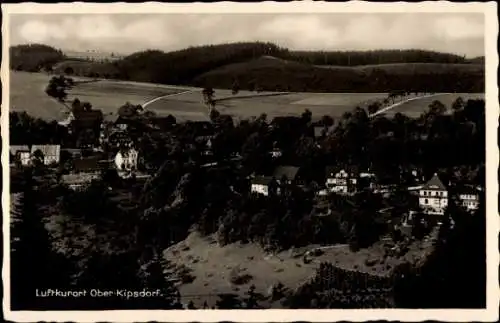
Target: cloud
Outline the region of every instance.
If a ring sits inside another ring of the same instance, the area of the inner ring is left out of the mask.
[[[481,15],[473,14],[442,14],[409,13],[405,14],[170,14],[144,15],[20,15],[12,20],[12,43],[42,42],[61,48],[76,49],[95,49],[128,52],[150,48],[166,50],[176,50],[191,46],[240,41],[271,41],[292,49],[309,50],[321,49],[328,50],[350,50],[416,48],[454,52],[467,51],[463,54],[473,55],[482,54],[483,48],[467,48],[466,41],[476,44],[484,38],[484,23]]]

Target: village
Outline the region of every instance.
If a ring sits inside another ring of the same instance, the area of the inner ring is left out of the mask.
[[[104,172],[112,170],[122,179],[132,179],[145,182],[159,169],[148,165],[138,146],[146,133],[158,133],[175,139],[179,128],[188,127],[193,130],[195,135],[184,138],[184,144],[194,147],[198,156],[198,162],[201,168],[241,167],[242,151],[231,151],[218,158],[214,156],[212,141],[224,131],[224,127],[231,123],[231,127],[235,127],[230,116],[222,115],[210,107],[211,121],[189,121],[184,124],[177,124],[174,116],[160,117],[153,114],[149,115],[139,106],[134,106],[127,103],[120,112],[103,115],[102,111],[87,107],[76,99],[73,103],[73,109],[59,125],[67,130],[67,135],[78,138],[72,146],[58,144],[14,145],[10,146],[11,170],[20,169],[24,167],[42,165],[49,170],[60,173],[58,181],[76,191],[83,191],[95,180],[99,180]],[[281,162],[284,151],[279,148],[280,143],[275,140],[266,153],[272,161],[273,168],[267,168],[267,172],[252,171],[247,177],[248,185],[240,194],[252,193],[262,196],[273,196],[282,194],[281,187],[285,185],[314,191],[315,202],[320,210],[326,204],[331,193],[340,196],[353,196],[360,192],[369,192],[389,197],[396,183],[379,183],[377,174],[367,168],[345,164],[326,166],[319,177],[312,178],[303,172],[303,168],[296,164],[292,165]],[[405,227],[411,225],[412,214],[421,211],[429,217],[438,217],[440,222],[451,199],[457,200],[460,206],[469,212],[473,212],[478,209],[480,192],[485,188],[468,184],[457,184],[445,179],[436,172],[425,176],[421,168],[415,167],[400,170],[401,177],[406,179],[406,189],[415,197],[412,208],[407,210],[402,222]],[[324,117],[315,121],[309,120],[306,125],[311,131],[309,137],[319,149],[325,140],[335,130],[328,122],[324,122]],[[264,128],[270,133],[281,124],[301,122],[301,117],[276,117]],[[381,210],[381,212],[390,212],[391,207]]]

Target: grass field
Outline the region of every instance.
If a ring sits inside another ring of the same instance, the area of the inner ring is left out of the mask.
[[[207,108],[203,103],[201,89],[190,87],[181,87],[122,81],[100,80],[95,82],[80,83],[69,92],[68,101],[77,97],[82,101],[88,101],[97,109],[101,109],[105,113],[116,112],[118,108],[126,102],[137,104],[143,104],[155,98],[173,94],[177,95],[160,99],[147,105],[147,109],[151,110],[160,115],[173,114],[179,121],[192,120],[208,120]],[[335,118],[341,117],[344,112],[351,111],[356,107],[365,107],[370,103],[388,96],[384,93],[281,93],[240,91],[237,95],[232,95],[230,90],[222,90],[215,90],[216,107],[220,112],[229,114],[236,118],[246,118],[266,113],[269,118],[286,115],[300,115],[306,108],[312,111],[314,117],[329,115]],[[34,116],[49,120],[63,118],[67,110],[64,106],[46,95],[44,90],[49,81],[50,75],[38,73],[15,72],[11,71],[10,90],[10,107],[16,111],[26,111]],[[417,117],[424,111],[433,100],[439,100],[448,107],[460,95],[463,99],[474,98],[483,98],[485,94],[470,94],[455,93],[451,94],[440,94],[432,97],[419,99],[402,104],[386,112],[388,116],[400,112],[412,117]],[[188,90],[192,92],[181,93]]]
[[[399,112],[406,115],[410,117],[419,117],[427,108],[433,101],[437,100],[444,104],[447,108],[451,108],[451,106],[456,99],[460,97],[466,101],[468,99],[484,99],[486,95],[479,93],[447,93],[445,94],[438,94],[434,96],[419,99],[407,102],[387,111],[384,114],[389,117],[394,115]]]
[[[385,98],[386,94],[380,93],[293,93],[271,96],[263,92],[256,96],[252,97],[245,97],[250,94],[243,92],[232,98],[230,91],[224,90],[216,90],[216,98],[225,98],[216,103],[216,109],[222,113],[229,114],[237,118],[246,118],[266,113],[269,118],[286,115],[299,115],[307,109],[311,110],[313,116],[318,117],[325,115],[330,115],[334,117],[340,117],[344,112],[351,111],[357,106],[365,107],[372,101]],[[161,115],[171,113],[179,119],[185,119],[185,117],[203,119],[207,119],[207,110],[202,102],[200,92],[193,92],[157,101],[147,107],[152,110]]]
[[[184,91],[180,88],[161,85],[105,80],[94,82],[78,83],[68,94],[68,101],[78,98],[82,101],[88,101],[97,109],[101,109],[105,113],[111,112],[116,113],[117,109],[127,101],[134,104],[141,104],[157,97],[176,93]],[[49,82],[51,76],[43,73],[31,73],[10,71],[10,108],[14,111],[26,111],[31,115],[48,120],[59,120],[64,118],[67,109],[60,103],[46,95],[45,88]],[[74,81],[90,81],[92,80],[74,77]]]
[[[192,233],[187,239],[165,250],[164,257],[177,266],[186,266],[195,278],[193,282],[179,286],[181,294],[186,300],[192,300],[198,306],[202,306],[204,301],[210,306],[214,305],[219,293],[234,293],[243,296],[251,284],[255,285],[257,292],[266,296],[271,286],[279,282],[292,289],[307,281],[315,272],[321,261],[328,261],[341,268],[348,270],[356,270],[383,276],[388,275],[395,266],[406,261],[415,263],[423,260],[432,249],[430,241],[423,241],[412,244],[408,253],[401,257],[389,257],[383,260],[384,247],[382,242],[377,243],[373,246],[355,253],[350,251],[348,247],[343,245],[333,247],[325,250],[323,255],[315,257],[311,263],[305,264],[300,256],[293,256],[301,252],[291,250],[285,251],[273,256],[267,255],[260,247],[253,244],[244,244],[236,243],[222,247],[212,242],[210,237],[201,237],[196,233]],[[242,274],[247,274],[251,276],[251,280],[241,285],[236,285],[231,282],[231,277],[236,271]],[[369,267],[364,263],[368,259],[375,259],[376,263]],[[304,252],[316,246],[310,246],[301,250]],[[280,304],[273,304],[273,308],[277,308]]]

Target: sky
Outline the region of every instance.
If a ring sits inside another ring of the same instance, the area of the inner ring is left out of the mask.
[[[192,46],[245,41],[269,41],[292,50],[362,50],[385,49],[420,49],[440,51],[473,57],[484,55],[484,40],[485,34],[484,15],[475,13],[371,13],[279,14],[275,13],[263,14],[232,14],[36,14],[14,14],[10,16],[10,44],[41,43],[53,46],[59,49],[81,51],[93,50],[126,54],[145,49],[157,49],[167,51],[177,50]]]

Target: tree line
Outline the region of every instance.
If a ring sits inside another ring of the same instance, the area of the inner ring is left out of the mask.
[[[422,50],[349,52],[294,52],[271,43],[257,42],[253,43],[239,43],[194,47],[167,53],[157,50],[141,51],[112,62],[75,62],[67,61],[58,65],[57,73],[71,72],[79,76],[108,78],[178,85],[209,86],[215,88],[231,88],[236,79],[240,84],[242,89],[250,90],[330,92],[383,92],[392,89],[398,89],[441,92],[484,92],[484,69],[482,65],[471,64],[461,56]],[[36,45],[26,54],[16,56],[11,62],[11,69],[34,71],[32,66],[39,67],[48,65],[50,61],[38,59]],[[410,68],[404,64],[420,62],[441,64],[445,66],[458,63],[453,68],[430,72],[422,71],[417,67],[404,75],[391,69],[384,70],[383,64],[405,63],[396,69],[406,71]],[[345,68],[366,65],[382,65],[371,72],[363,72],[355,68]],[[58,50],[52,49],[51,55],[57,58],[60,62],[66,59]],[[277,58],[263,62],[262,56],[269,56]],[[315,65],[332,65],[338,68],[322,68]],[[18,47],[12,47],[11,52],[19,52]],[[282,60],[290,62],[285,64]]]

